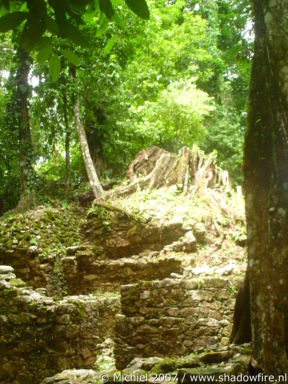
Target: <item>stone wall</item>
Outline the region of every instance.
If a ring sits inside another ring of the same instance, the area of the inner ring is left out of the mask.
[[[40,207],[33,215],[20,215],[13,222],[12,218],[0,222],[0,265],[12,265],[18,277],[34,288],[46,288],[50,296],[56,295],[60,297],[66,294],[84,294],[93,292],[100,289],[118,290],[120,285],[142,280],[162,279],[169,276],[173,272],[182,273],[182,266],[180,261],[164,255],[159,256],[159,251],[166,245],[178,240],[185,233],[181,222],[170,221],[166,226],[151,224],[147,225],[141,220],[122,212],[99,208],[85,220],[82,226],[76,221],[78,216],[69,215],[61,222],[61,210],[53,210]],[[68,226],[70,235],[72,230],[69,226],[69,216],[73,225],[77,227],[75,238],[70,244],[65,236],[62,245],[63,228],[64,224]],[[26,239],[25,234],[31,237],[31,242]],[[55,235],[59,228],[59,238]]]
[[[45,287],[47,283],[47,277],[50,273],[53,268],[50,263],[48,264],[41,261],[38,256],[40,252],[32,246],[27,248],[22,247],[22,248],[16,246],[8,250],[0,250],[0,265],[9,265],[13,267],[16,272],[18,277],[25,281],[27,284],[31,285],[35,288]]]
[[[135,256],[113,260],[107,258],[102,255],[97,253],[97,246],[83,246],[67,247],[67,256],[59,256],[55,255],[49,258],[39,258],[38,250],[30,249],[21,249],[17,248],[4,252],[0,252],[0,265],[9,265],[13,267],[18,277],[26,283],[34,288],[46,288],[49,295],[63,296],[63,291],[66,294],[81,294],[92,293],[98,289],[119,290],[121,284],[132,283],[141,280],[147,280],[162,279],[169,276],[172,272],[177,273],[182,273],[182,266],[180,260],[165,254],[160,255],[159,252],[149,252],[145,255]]]
[[[91,244],[96,245],[95,250],[95,254],[103,258],[112,259],[117,259],[125,257],[129,257],[140,253],[147,249],[155,251],[160,251],[166,245],[178,240],[186,232],[183,228],[183,223],[179,219],[176,221],[171,220],[164,225],[142,222],[144,221],[120,211],[110,211],[103,208],[98,208],[93,215],[90,215],[82,229],[82,237]]]
[[[183,268],[180,260],[165,254],[161,255],[157,252],[150,252],[146,255],[136,256],[114,260],[105,259],[103,260],[95,258],[95,253],[88,248],[78,251],[73,255],[67,256],[62,259],[63,271],[63,277],[66,284],[66,288],[69,294],[84,293],[90,293],[98,289],[111,290],[119,290],[120,285],[130,283],[149,280],[162,279],[169,276],[172,272],[177,273],[182,273]]]
[[[123,369],[135,357],[163,356],[185,355],[204,348],[213,348],[220,344],[225,345],[228,341],[229,335],[231,331],[235,293],[239,284],[239,279],[230,284],[230,279],[222,277],[209,278],[182,279],[165,279],[161,281],[142,282],[121,287],[121,300],[122,314],[116,315],[115,355],[117,369]]]
[[[10,266],[0,266],[0,383],[5,384],[24,384],[39,383],[43,378],[67,368],[88,368],[92,367],[97,355],[99,345],[108,336],[113,337],[114,331],[114,321],[115,315],[119,310],[119,299],[116,295],[86,296],[68,296],[60,301],[56,301],[52,298],[46,297],[44,289],[34,290],[26,286],[21,280],[17,279]]]

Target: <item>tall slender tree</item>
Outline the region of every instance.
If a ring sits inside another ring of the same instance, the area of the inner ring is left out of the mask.
[[[76,100],[74,108],[75,124],[77,132],[79,139],[83,161],[87,174],[89,180],[90,186],[94,196],[96,199],[100,198],[103,193],[103,190],[95,169],[91,156],[88,143],[86,134],[80,115],[80,101],[79,96]]]
[[[94,165],[89,148],[86,132],[83,124],[81,119],[80,96],[76,95],[74,98],[74,114],[76,130],[78,135],[81,151],[83,161],[88,178],[91,189],[93,194],[96,199],[100,198],[103,193],[103,190],[99,179],[95,169]],[[73,79],[76,80],[76,68],[70,65],[70,74]]]
[[[71,166],[70,151],[71,133],[71,129],[69,121],[67,99],[66,90],[64,90],[63,95],[63,112],[65,128],[65,164],[66,162],[65,170],[65,196],[67,197],[69,191],[70,181],[70,170]]]
[[[20,47],[17,49],[17,69],[15,83],[14,101],[15,111],[14,111],[17,122],[18,129],[19,149],[19,158],[20,180],[20,200],[24,198],[25,194],[31,192],[33,181],[32,155],[33,157],[31,133],[29,117],[28,100],[30,91],[29,90],[30,86],[29,85],[28,79],[31,66],[31,60],[28,53]]]

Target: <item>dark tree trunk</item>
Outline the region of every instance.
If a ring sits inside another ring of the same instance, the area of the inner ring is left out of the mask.
[[[241,285],[236,297],[233,322],[233,327],[230,339],[231,343],[239,344],[246,343],[251,341],[251,327],[250,304],[250,286],[248,277],[248,273],[246,273],[244,281]]]
[[[32,165],[32,144],[29,117],[28,100],[30,91],[29,88],[28,78],[31,65],[31,60],[27,52],[20,48],[19,48],[17,53],[18,57],[18,67],[16,75],[16,100],[15,100],[18,125],[19,139],[19,158],[20,180],[20,201],[24,196],[24,195],[31,191],[33,183],[33,177],[34,177]]]
[[[248,123],[245,141],[244,158],[244,185],[245,189],[248,245],[248,269],[250,285],[252,337],[253,343],[253,355],[266,374],[281,374],[288,373],[288,365],[286,349],[287,343],[287,331],[286,327],[288,311],[288,281],[287,277],[288,263],[288,244],[287,240],[288,222],[288,83],[288,0],[277,1],[269,0],[254,0],[255,24],[255,51],[251,78]]]

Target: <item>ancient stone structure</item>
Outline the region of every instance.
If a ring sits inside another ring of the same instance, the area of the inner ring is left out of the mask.
[[[101,258],[116,259],[124,257],[129,257],[140,253],[148,249],[152,251],[160,251],[165,245],[170,244],[174,241],[178,240],[186,232],[183,228],[183,224],[181,220],[168,222],[163,225],[157,225],[153,222],[147,223],[140,217],[122,211],[118,208],[112,206],[107,209],[110,205],[96,207],[88,219],[86,224],[82,229],[83,237],[92,244],[97,246],[95,247],[96,255]]]
[[[190,198],[181,198],[172,210],[163,211],[163,206],[176,199],[177,193],[171,192],[167,201],[154,200],[148,216],[134,209],[127,210],[106,202],[99,202],[87,212],[79,213],[76,208],[67,211],[61,208],[41,207],[22,215],[11,215],[0,221],[0,384],[38,384],[44,379],[44,383],[87,384],[97,379],[104,366],[115,370],[115,356],[118,368],[125,368],[135,358],[152,358],[154,362],[166,356],[181,356],[204,349],[212,349],[227,343],[232,324],[233,305],[238,282],[236,274],[241,281],[243,253],[233,239],[234,232],[230,233],[231,222],[227,222],[228,209],[221,207],[215,214],[215,207],[199,212],[198,202],[191,204]],[[152,362],[145,360],[144,368]],[[198,365],[203,368],[202,356]],[[120,285],[122,313],[120,311]],[[184,367],[181,361],[176,367]]]
[[[247,379],[248,371],[248,364],[250,359],[251,349],[248,344],[241,346],[220,347],[216,352],[203,352],[183,357],[161,358],[154,357],[146,358],[134,358],[124,371],[104,372],[105,380],[108,384],[119,383],[140,383],[147,384],[159,381],[167,383],[175,382],[178,377],[178,383],[183,383],[188,384],[192,383],[215,382],[228,382],[228,377],[232,378],[231,382],[242,382],[243,374]],[[92,384],[101,382],[102,373],[89,369],[82,369],[74,370],[64,370],[64,371],[51,377],[45,379],[41,384]],[[213,377],[217,380],[212,381]]]
[[[115,314],[119,311],[119,298],[115,295],[103,295],[99,297],[90,295],[82,296],[68,296],[59,301],[45,295],[45,289],[34,290],[26,286],[24,282],[16,278],[12,267],[6,266],[0,266],[0,382],[4,384],[22,384],[39,383],[42,379],[66,368],[88,368],[92,367],[97,355],[99,344],[108,336],[113,335]]]
[[[39,251],[36,246],[20,247],[16,246],[10,249],[1,250],[0,255],[0,264],[12,266],[17,273],[17,276],[22,279],[28,284],[33,286],[34,288],[38,288],[46,286],[48,277],[53,270],[53,265],[44,261],[39,259]]]
[[[48,295],[79,294],[91,293],[100,289],[119,290],[121,284],[143,280],[161,279],[167,277],[173,272],[182,273],[182,266],[180,261],[168,255],[160,255],[159,251],[166,245],[178,240],[185,233],[180,222],[171,222],[163,227],[151,224],[147,226],[139,219],[117,210],[97,207],[81,228],[82,245],[70,245],[67,240],[53,250],[53,237],[50,232],[50,226],[55,225],[55,230],[63,230],[59,223],[61,212],[44,209],[39,209],[38,222],[32,217],[27,228],[36,234],[40,229],[47,238],[47,243],[45,243],[45,237],[38,239],[38,246],[25,241],[23,233],[25,233],[27,224],[27,217],[17,217],[17,225],[15,230],[13,222],[3,222],[0,226],[0,233],[2,241],[0,245],[0,264],[11,265],[14,269],[18,277],[34,288],[46,287]],[[49,215],[49,221],[40,221],[46,219]],[[78,236],[75,241],[79,242]]]
[[[63,267],[63,274],[69,294],[84,293],[92,292],[98,289],[112,290],[119,289],[121,284],[125,284],[128,282],[136,282],[140,280],[146,280],[161,279],[169,276],[172,272],[181,273],[182,269],[181,261],[170,256],[161,255],[157,252],[151,252],[145,256],[134,256],[127,258],[122,258],[115,260],[104,259],[104,260],[95,259],[95,254],[88,249],[66,257],[62,259]]]
[[[122,314],[116,315],[115,355],[117,369],[123,369],[135,357],[186,355],[195,351],[227,344],[231,328],[235,295],[239,281],[237,280],[232,284],[228,278],[221,277],[217,278],[178,279],[171,279],[167,278],[161,281],[143,282],[136,284],[131,284],[121,287],[121,304]]]

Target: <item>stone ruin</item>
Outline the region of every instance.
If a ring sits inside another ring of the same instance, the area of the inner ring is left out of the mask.
[[[124,369],[140,358],[147,362],[153,356],[155,364],[168,356],[183,356],[206,350],[214,351],[228,345],[232,324],[233,309],[237,288],[243,276],[245,252],[241,246],[234,244],[230,252],[235,256],[234,268],[230,269],[230,256],[226,259],[221,253],[230,232],[225,220],[219,224],[212,220],[214,245],[206,237],[207,228],[200,230],[198,224],[185,226],[182,221],[168,221],[160,225],[152,221],[146,222],[124,210],[116,209],[106,204],[99,204],[89,213],[88,218],[83,215],[79,233],[75,242],[63,239],[61,250],[44,256],[39,245],[26,244],[21,240],[25,231],[29,231],[26,218],[23,227],[16,227],[12,221],[5,222],[0,230],[1,245],[0,250],[0,330],[0,383],[7,384],[54,383],[78,383],[94,382],[98,378],[95,363],[103,351],[103,344],[108,338],[113,346],[116,369]],[[52,226],[55,234],[61,219],[56,214],[48,223],[41,223],[41,233]],[[218,270],[208,271],[204,263],[211,263],[211,254],[218,262]],[[68,219],[66,225],[71,234],[76,231],[76,221],[70,229]],[[49,231],[43,241],[49,242]],[[77,369],[74,374],[68,369]],[[9,239],[3,235],[9,232]],[[221,236],[221,229],[225,235]]]
[[[124,369],[135,357],[142,357],[146,358],[152,356],[163,357],[168,356],[184,356],[203,349],[212,349],[229,344],[229,336],[231,332],[235,294],[239,282],[236,278],[233,282],[229,279],[224,277],[212,278],[207,277],[190,279],[179,278],[175,279],[168,278],[161,280],[121,286],[121,314],[116,315],[115,346],[114,350],[117,369]]]
[[[119,296],[104,297],[90,296],[67,296],[63,299],[58,301],[46,295],[45,289],[34,290],[17,278],[12,267],[6,266],[0,266],[0,377],[0,382],[10,384],[38,383],[45,377],[68,368],[89,368],[93,365],[99,352],[99,347],[106,337],[114,336],[115,316],[120,310]]]

